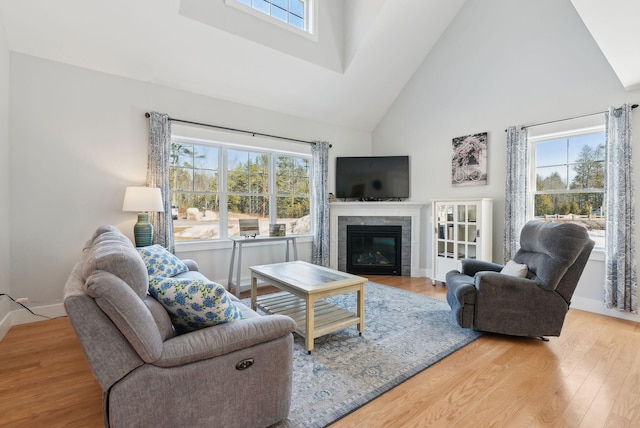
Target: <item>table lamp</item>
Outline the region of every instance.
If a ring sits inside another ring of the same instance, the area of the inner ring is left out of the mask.
[[[127,187],[126,190],[122,209],[126,212],[138,212],[138,220],[134,227],[135,247],[152,246],[153,234],[153,227],[149,220],[149,212],[163,212],[164,208],[160,188],[153,188],[141,186],[139,187]]]

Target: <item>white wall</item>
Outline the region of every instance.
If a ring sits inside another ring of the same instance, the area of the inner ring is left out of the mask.
[[[323,0],[314,4],[314,10],[309,16],[317,16],[313,35],[309,35],[301,31],[292,30],[287,24],[277,22],[276,25],[262,13],[254,10],[247,10],[243,7],[228,7],[234,6],[234,2],[222,0],[215,2],[207,0],[181,0],[179,11],[181,15],[280,51],[340,73],[344,72],[343,55],[344,24],[343,13],[344,6],[342,0]]]
[[[375,154],[411,153],[412,199],[427,200],[445,198],[494,197],[494,261],[503,262],[502,242],[504,227],[504,209],[506,145],[504,130],[510,125],[533,124],[602,111],[625,102],[640,102],[640,92],[626,93],[599,49],[568,0],[468,0],[456,18],[399,96],[373,134],[373,150]],[[452,187],[450,166],[452,138],[485,131],[489,132],[488,151],[488,185],[479,187]],[[603,261],[591,261],[574,296],[573,307],[582,306],[616,315],[613,311],[605,311],[599,301],[603,282]],[[424,261],[427,273],[431,270],[431,248],[424,247]],[[429,234],[427,242],[431,242],[431,225],[425,228]],[[636,111],[633,118],[639,124],[640,114]],[[640,148],[640,137],[635,136],[636,145]]]
[[[37,306],[61,302],[63,287],[73,264],[79,257],[84,243],[99,225],[114,224],[132,239],[136,214],[121,212],[125,186],[144,184],[146,177],[148,133],[148,120],[143,116],[146,111],[163,112],[177,118],[263,132],[306,140],[326,140],[333,144],[331,156],[370,153],[371,133],[347,129],[131,80],[19,54],[11,53],[10,205],[11,289],[15,297],[29,297]],[[199,262],[204,273],[214,280],[227,283],[229,250],[182,251]]]
[[[9,55],[4,28],[0,24],[0,293],[10,294],[9,274],[10,270],[10,254],[9,237],[10,233],[9,220],[9,205],[10,201],[9,184],[10,175],[9,170],[9,76]],[[3,321],[10,311],[9,299],[0,297],[0,339],[4,334]]]

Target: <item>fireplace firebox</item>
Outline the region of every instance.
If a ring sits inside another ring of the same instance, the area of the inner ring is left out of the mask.
[[[347,225],[346,247],[347,257],[346,271],[355,274],[390,275],[402,275],[401,253],[402,255],[402,226]]]

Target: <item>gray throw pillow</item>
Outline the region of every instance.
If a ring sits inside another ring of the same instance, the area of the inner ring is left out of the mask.
[[[500,272],[501,274],[519,277],[521,278],[525,278],[528,272],[528,268],[526,264],[520,264],[510,259],[505,266],[504,266]]]

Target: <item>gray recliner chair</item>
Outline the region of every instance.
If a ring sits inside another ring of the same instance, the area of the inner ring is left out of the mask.
[[[522,228],[520,239],[520,248],[507,269],[503,265],[470,259],[462,260],[462,271],[451,271],[446,275],[447,299],[455,319],[461,327],[509,335],[538,337],[559,336],[570,305],[570,301],[594,245],[586,229],[581,225],[569,223],[547,223],[531,221]],[[520,267],[521,277],[505,273],[512,266]]]

